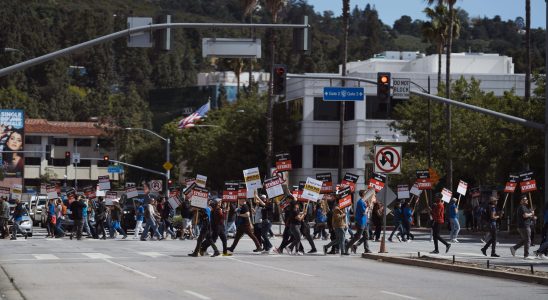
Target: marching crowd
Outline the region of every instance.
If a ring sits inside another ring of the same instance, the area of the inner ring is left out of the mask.
[[[248,235],[255,245],[254,252],[278,254],[304,255],[303,237],[309,245],[308,253],[318,252],[314,239],[330,240],[322,249],[324,254],[348,255],[355,252],[363,245],[364,253],[370,253],[369,241],[380,241],[385,207],[377,199],[373,189],[359,191],[357,200],[350,207],[341,207],[336,193],[325,194],[317,203],[297,201],[293,195],[287,194],[282,201],[276,202],[256,192],[253,199],[240,199],[235,203],[227,203],[218,198],[210,200],[207,208],[193,207],[188,199],[181,195],[180,214],[183,220],[177,225],[173,225],[173,218],[176,213],[164,196],[154,197],[147,193],[143,203],[135,202],[135,226],[133,239],[148,240],[163,240],[169,236],[173,239],[196,239],[195,249],[189,256],[201,256],[206,254],[209,247],[213,250],[213,256],[232,255],[243,235]],[[128,236],[121,225],[124,212],[120,204],[115,201],[106,206],[104,198],[88,199],[84,196],[79,197],[67,205],[60,199],[50,199],[45,208],[47,212],[47,238],[61,238],[67,235],[80,241],[85,232],[88,238],[104,239],[120,237],[125,240]],[[432,253],[439,253],[438,243],[443,244],[447,253],[453,244],[457,243],[460,226],[458,218],[458,205],[455,197],[449,202],[447,214],[441,193],[436,193],[432,204],[423,210],[428,212],[431,229],[431,241],[435,244]],[[529,208],[527,195],[522,195],[516,215],[520,241],[509,249],[512,256],[523,246],[525,259],[546,258],[548,250],[547,232],[548,226],[548,208],[544,213],[544,221],[541,246],[530,256],[532,225],[537,218],[534,211]],[[403,243],[415,239],[411,229],[418,199],[396,201],[391,210],[394,227],[387,240],[393,242],[394,236]],[[27,235],[20,227],[23,215],[27,213],[24,204],[18,199],[11,215],[7,199],[3,196],[0,200],[0,238],[9,237],[8,222],[12,220],[11,239],[15,239],[20,232],[26,239]],[[487,210],[488,234],[481,240],[486,243],[480,250],[485,256],[491,248],[491,257],[499,257],[496,251],[499,221],[504,214],[497,209],[497,196],[491,196]],[[276,247],[273,243],[272,225],[277,215],[283,220],[284,228],[281,243]],[[451,236],[447,242],[440,234],[447,215]],[[70,232],[66,233],[64,226],[69,208],[72,224]],[[229,247],[227,239],[231,233],[234,239]],[[222,249],[216,246],[217,239],[221,239]]]

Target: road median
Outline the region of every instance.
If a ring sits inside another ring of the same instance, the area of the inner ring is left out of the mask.
[[[364,253],[361,258],[371,259],[379,261],[412,266],[422,267],[441,270],[455,272],[472,274],[477,275],[511,280],[515,280],[530,283],[535,283],[544,285],[548,285],[548,277],[531,274],[524,274],[523,270],[519,271],[507,271],[512,268],[506,267],[506,270],[502,270],[482,268],[470,263],[460,262],[454,264],[449,260],[442,259],[430,260],[425,260],[428,256],[409,258],[382,254]]]

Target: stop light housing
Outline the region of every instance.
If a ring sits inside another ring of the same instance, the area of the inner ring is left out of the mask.
[[[173,185],[173,181],[174,180],[170,179],[168,181],[168,187],[172,187]]]
[[[273,66],[273,71],[272,69],[273,77],[273,95],[284,95],[286,91],[286,83],[287,67],[284,65],[279,65],[279,64]]]
[[[109,155],[104,155],[103,158],[104,161],[109,161]]]
[[[66,151],[65,154],[65,163],[67,166],[71,164],[71,153],[70,151]]]
[[[377,97],[379,102],[382,103],[388,103],[390,100],[391,95],[390,91],[391,85],[391,73],[385,72],[379,72],[377,75]]]

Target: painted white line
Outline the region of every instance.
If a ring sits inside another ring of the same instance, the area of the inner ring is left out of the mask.
[[[231,257],[226,257],[226,259],[237,261],[243,263],[252,265],[264,268],[280,271],[294,274],[304,276],[311,277],[315,277],[315,275],[308,274],[294,271],[285,269],[256,263],[249,262],[241,260]]]
[[[382,290],[380,292],[384,294],[390,295],[403,298],[406,299],[419,299],[417,298],[401,294],[390,292]]]
[[[115,265],[122,268],[126,270],[142,276],[153,279],[156,279],[156,277],[140,271],[129,267],[112,261],[106,258],[103,258],[103,262],[104,261],[113,265]]]
[[[167,255],[162,254],[158,252],[137,252],[138,254],[151,257],[154,258],[166,256]]]
[[[208,297],[195,292],[189,290],[185,290],[185,293],[187,293],[196,297],[200,299],[207,300],[212,299]]]
[[[81,253],[84,255],[92,259],[106,259],[113,258],[110,256],[105,254],[99,253]]]
[[[33,254],[34,257],[39,260],[55,260],[60,258],[52,254]]]

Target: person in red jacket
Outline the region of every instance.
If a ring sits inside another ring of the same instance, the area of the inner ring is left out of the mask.
[[[440,231],[441,227],[444,223],[444,205],[441,200],[442,196],[440,192],[435,195],[435,200],[433,205],[430,211],[432,218],[433,222],[432,226],[433,232],[433,238],[435,247],[434,251],[429,253],[435,254],[439,254],[438,247],[438,240],[446,246],[446,254],[449,250],[452,244],[447,243],[440,235]]]

